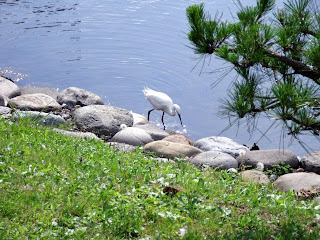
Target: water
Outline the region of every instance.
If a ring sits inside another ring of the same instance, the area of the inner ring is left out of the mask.
[[[12,71],[28,75],[18,85],[26,85],[56,87],[62,90],[71,86],[80,87],[100,95],[107,104],[122,107],[146,115],[151,106],[145,99],[141,91],[145,87],[165,92],[182,107],[182,119],[185,127],[179,126],[179,119],[165,115],[166,125],[170,128],[185,132],[191,139],[196,140],[203,137],[218,135],[228,125],[228,120],[217,117],[219,99],[226,96],[225,92],[235,75],[234,73],[229,74],[220,85],[211,90],[210,85],[221,76],[221,73],[208,73],[226,65],[213,57],[202,66],[202,61],[197,65],[197,57],[193,52],[186,37],[188,27],[185,12],[186,7],[192,4],[204,2],[207,10],[213,14],[217,11],[224,13],[223,18],[232,21],[232,15],[237,9],[232,0],[201,1],[169,0],[107,0],[103,1],[95,0],[86,1],[72,0],[12,1],[0,0],[0,68],[5,69],[9,67]],[[257,130],[251,138],[244,125],[239,128],[235,126],[222,134],[240,143],[250,145],[259,140],[258,144],[262,149],[279,148],[288,148],[300,155],[305,155],[303,148],[295,142],[288,147],[289,139],[281,140],[281,128],[271,128],[265,138]],[[319,142],[312,138],[304,137],[307,144],[315,150],[319,150]],[[151,122],[161,125],[161,114],[154,111],[151,115]],[[269,128],[272,122],[260,121],[257,126],[262,133]],[[245,0],[243,4],[254,4],[254,0]]]

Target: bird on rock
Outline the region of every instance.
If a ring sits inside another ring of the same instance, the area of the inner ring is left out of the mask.
[[[166,113],[172,116],[178,115],[182,126],[183,126],[181,118],[181,109],[179,105],[173,103],[172,99],[166,94],[161,92],[155,91],[151,89],[147,88],[146,87],[143,91],[143,92],[148,101],[151,103],[154,108],[149,111],[148,112],[148,120],[149,122],[150,113],[154,110],[164,111],[163,112],[162,117],[162,121],[165,131],[164,117],[164,113]]]

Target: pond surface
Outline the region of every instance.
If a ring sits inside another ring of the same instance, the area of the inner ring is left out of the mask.
[[[27,75],[17,84],[24,85],[56,87],[61,90],[73,86],[86,89],[100,95],[107,104],[124,108],[140,114],[146,115],[151,106],[145,99],[141,90],[146,87],[165,92],[182,108],[182,119],[185,126],[180,127],[178,117],[164,116],[167,127],[183,132],[194,140],[204,137],[219,135],[228,124],[228,119],[222,119],[216,115],[220,104],[219,99],[224,98],[228,87],[236,75],[232,72],[216,87],[212,89],[210,85],[221,76],[223,72],[209,73],[226,65],[213,57],[205,62],[198,63],[197,57],[192,50],[186,36],[188,28],[185,12],[187,6],[196,3],[204,2],[208,11],[214,15],[215,11],[223,12],[223,18],[232,21],[232,14],[238,10],[232,0],[201,1],[169,0],[92,0],[88,1],[70,0],[12,1],[0,0],[0,69],[4,70],[8,68],[14,72]],[[290,138],[283,139],[282,128],[271,128],[265,137],[261,137],[273,122],[261,119],[257,125],[258,129],[253,136],[248,135],[246,125],[232,127],[220,135],[229,137],[240,143],[250,146],[256,141],[261,149],[280,148],[288,148],[300,155],[305,155],[303,148],[296,142],[289,146]],[[304,141],[315,150],[319,150],[319,143],[313,138],[303,137]],[[151,115],[151,122],[161,125],[161,114],[154,111]],[[255,4],[254,0],[245,0],[243,4]]]

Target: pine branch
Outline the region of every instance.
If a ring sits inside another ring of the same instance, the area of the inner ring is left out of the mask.
[[[298,119],[292,116],[290,117],[288,117],[287,120],[290,120],[296,123],[301,126],[303,130],[308,131],[312,131],[314,134],[319,135],[320,127],[320,121],[316,122],[312,124],[305,125],[303,121],[301,121]]]
[[[264,51],[267,56],[274,58],[289,66],[295,70],[294,74],[299,74],[303,76],[307,77],[313,80],[319,85],[320,85],[320,72],[313,69],[300,61],[295,60],[283,55],[269,49],[265,49]],[[244,65],[245,64],[236,63],[232,63],[236,66],[240,66],[246,68],[253,66],[254,64],[253,62],[249,62]],[[227,50],[231,53],[238,53],[237,49],[231,48]],[[275,69],[262,62],[258,63],[260,64],[264,67],[269,68],[275,70]]]
[[[265,53],[270,57],[277,59],[283,63],[287,64],[288,65],[294,69],[295,73],[310,78],[315,81],[319,86],[320,84],[320,72],[314,70],[305,64],[299,61],[294,60],[286,56],[280,54],[276,52],[269,49],[265,49]]]

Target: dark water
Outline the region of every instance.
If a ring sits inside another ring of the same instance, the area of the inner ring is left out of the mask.
[[[208,136],[218,135],[228,124],[228,120],[216,116],[220,104],[219,99],[225,97],[225,92],[236,74],[230,73],[218,87],[211,89],[210,84],[219,78],[223,72],[209,74],[212,70],[228,66],[213,57],[207,60],[203,66],[201,61],[192,72],[198,61],[190,48],[186,35],[188,28],[185,13],[186,7],[195,3],[204,2],[208,11],[212,13],[218,11],[224,13],[223,18],[232,21],[232,15],[237,9],[232,0],[201,1],[169,0],[96,0],[84,1],[80,0],[56,1],[51,0],[33,1],[10,1],[0,0],[0,67],[2,71],[6,70],[27,75],[17,84],[25,85],[57,87],[61,90],[71,86],[83,88],[100,95],[107,104],[122,107],[144,115],[151,109],[141,91],[145,87],[165,92],[182,107],[182,117],[185,127],[181,128],[178,118],[164,117],[169,128],[185,132],[193,140]],[[261,119],[257,125],[258,131],[250,138],[245,125],[232,127],[221,135],[229,137],[240,143],[251,145],[257,141],[260,148],[288,148],[301,155],[305,154],[303,148],[295,142],[288,147],[291,138],[281,139],[282,128],[271,128],[265,137],[261,138],[263,132],[267,130],[272,123]],[[312,138],[304,137],[304,141],[315,150],[319,150],[319,142]],[[160,113],[152,112],[151,121],[160,124]],[[246,0],[243,4],[252,4],[256,1]]]

